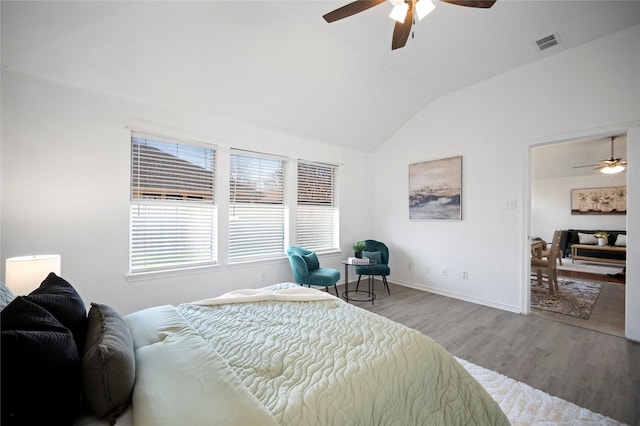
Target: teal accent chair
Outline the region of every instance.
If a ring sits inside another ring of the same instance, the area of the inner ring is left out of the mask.
[[[357,291],[360,281],[362,275],[368,275],[381,276],[389,295],[390,292],[386,276],[390,275],[390,269],[388,265],[389,257],[389,251],[387,246],[381,242],[373,240],[365,240],[365,248],[362,253],[362,256],[372,259],[376,262],[372,273],[370,267],[371,266],[358,266],[354,269],[358,275],[358,280],[356,290]]]
[[[301,285],[314,286],[323,286],[328,293],[328,286],[333,286],[337,296],[339,296],[336,284],[340,278],[340,273],[337,269],[320,267],[318,258],[315,252],[296,246],[292,246],[287,249],[287,253],[294,277],[296,282]]]

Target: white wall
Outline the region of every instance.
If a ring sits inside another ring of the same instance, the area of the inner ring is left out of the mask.
[[[374,154],[377,167],[386,172],[377,179],[374,225],[379,237],[390,245],[393,280],[408,285],[515,311],[522,311],[526,282],[527,212],[522,209],[528,205],[527,182],[530,176],[529,151],[531,146],[552,141],[567,141],[577,133],[585,134],[607,128],[619,128],[621,123],[637,122],[640,117],[640,25],[630,29],[542,60],[536,63],[469,87],[438,99],[419,113]],[[409,163],[454,156],[463,155],[463,220],[459,222],[408,221],[407,196]],[[640,162],[638,150],[628,149],[629,169]],[[633,181],[629,171],[628,192],[637,193],[639,180]],[[630,306],[640,306],[640,300],[634,292],[628,291]],[[638,224],[629,220],[627,227],[629,234],[640,233]],[[640,310],[636,308],[627,318],[640,325]],[[516,209],[504,208],[511,199],[516,201]],[[468,279],[463,279],[462,271],[468,271]],[[640,283],[628,283],[626,287],[634,287]],[[447,277],[441,273],[446,267]],[[634,258],[630,247],[629,258]]]
[[[551,241],[555,229],[613,230],[626,230],[626,215],[571,215],[571,189],[622,186],[627,186],[627,172],[615,175],[608,175],[539,179],[533,180],[532,185],[531,224],[531,236],[540,237],[547,241]]]
[[[226,147],[242,148],[299,158],[339,164],[339,193],[342,253],[320,255],[321,266],[342,267],[340,260],[350,254],[352,241],[371,237],[372,218],[366,207],[370,196],[367,174],[367,154],[337,148],[309,140],[297,139],[222,117],[202,116],[193,111],[179,112],[179,106],[163,108],[2,70],[2,199],[1,254],[4,265],[4,258],[32,254],[57,253],[62,255],[62,275],[76,287],[85,301],[107,303],[123,313],[158,304],[175,304],[217,295],[229,290],[293,280],[287,257],[273,261],[226,266],[127,280],[129,233],[130,131],[127,125],[158,132],[162,135],[192,138]]]

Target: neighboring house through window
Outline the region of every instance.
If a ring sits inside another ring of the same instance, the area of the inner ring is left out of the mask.
[[[131,198],[130,219],[131,223],[130,246],[130,272],[142,272],[217,263],[216,243],[217,209],[215,198],[215,149],[208,146],[199,146],[136,133],[131,137],[132,157]]]

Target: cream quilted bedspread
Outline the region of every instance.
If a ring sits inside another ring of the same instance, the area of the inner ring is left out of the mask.
[[[507,425],[508,421],[498,406],[485,391],[446,350],[421,333],[317,291],[317,299],[307,289],[283,290],[282,286],[260,300],[259,291],[247,291],[225,296],[225,302],[217,299],[174,307],[168,306],[153,308],[127,316],[136,347],[137,378],[133,401],[134,421],[137,425],[325,425]],[[300,301],[293,295],[300,290]],[[284,297],[273,297],[282,292]]]

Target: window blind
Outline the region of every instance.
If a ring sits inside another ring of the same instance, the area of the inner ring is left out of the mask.
[[[215,152],[213,148],[165,140],[155,137],[133,133],[132,140],[131,208],[130,213],[131,232],[130,239],[130,268],[132,272],[169,269],[216,262],[216,240],[217,208],[215,202]]]
[[[284,250],[285,198],[284,184],[286,163],[284,159],[256,153],[234,150],[230,154],[230,211],[229,234],[229,261],[234,262],[247,260],[282,256]]]
[[[339,213],[336,203],[336,166],[304,161],[299,161],[297,172],[297,223],[296,240],[298,245],[314,251],[338,248],[338,227]]]

